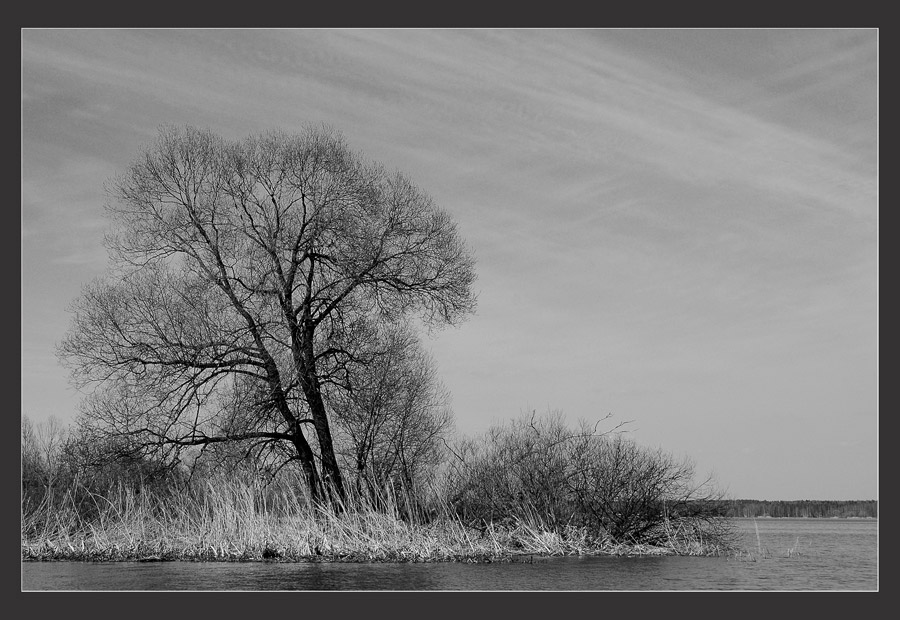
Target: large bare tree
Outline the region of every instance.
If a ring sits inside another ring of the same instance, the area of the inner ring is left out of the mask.
[[[130,437],[160,450],[233,441],[287,444],[304,470],[312,498],[345,494],[322,387],[347,384],[347,373],[357,358],[358,326],[415,316],[430,326],[458,323],[474,310],[474,260],[450,216],[400,173],[392,172],[353,153],[339,134],[328,127],[308,127],[298,135],[273,132],[233,142],[196,128],[162,127],[156,140],[109,185],[112,231],[107,237],[111,265],[107,276],[87,286],[72,306],[73,322],[58,351],[78,387],[94,386],[82,414],[98,432]]]

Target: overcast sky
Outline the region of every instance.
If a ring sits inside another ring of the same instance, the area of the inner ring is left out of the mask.
[[[527,411],[561,410],[569,419],[628,421],[635,441],[693,458],[700,474],[712,473],[732,497],[767,499],[871,499],[877,497],[877,30],[366,30],[23,30],[22,41],[22,410],[33,420],[71,420],[79,401],[53,351],[69,325],[66,308],[86,282],[104,273],[104,183],[131,160],[163,123],[192,124],[234,139],[273,128],[295,130],[310,122],[332,124],[357,151],[406,174],[453,215],[477,259],[479,310],[468,322],[426,340],[452,398],[458,430],[471,435]]]

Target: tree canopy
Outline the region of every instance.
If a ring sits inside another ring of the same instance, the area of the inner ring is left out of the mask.
[[[302,465],[313,498],[345,493],[333,442],[329,403],[354,403],[354,399],[324,398],[327,390],[354,390],[353,376],[383,359],[371,336],[386,325],[405,325],[412,316],[431,326],[457,324],[474,311],[474,258],[449,214],[402,174],[366,160],[350,150],[341,134],[325,126],[312,126],[295,135],[275,131],[233,142],[196,127],[162,127],[156,140],[108,186],[111,231],[105,240],[110,253],[109,274],[87,286],[72,306],[73,322],[58,351],[78,387],[94,386],[83,406],[84,422],[96,432],[130,438],[139,445],[163,452],[224,442],[250,442],[258,446],[276,446]]]

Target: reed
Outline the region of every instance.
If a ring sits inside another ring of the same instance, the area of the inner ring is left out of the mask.
[[[406,518],[410,511],[390,488],[375,497],[350,492],[345,502],[338,506],[313,504],[298,485],[266,485],[254,479],[218,477],[182,492],[161,494],[144,489],[119,485],[103,495],[69,490],[60,501],[48,502],[32,510],[22,520],[22,558],[26,560],[162,561],[177,560],[220,561],[315,561],[416,562],[461,561],[470,562],[525,561],[533,555],[640,554],[709,554],[702,541],[691,540],[689,531],[673,531],[668,545],[655,547],[643,545],[615,545],[608,538],[591,536],[585,528],[550,528],[535,515],[477,528],[465,524],[444,504],[436,504],[428,521]],[[86,494],[91,508],[89,518],[82,515]]]

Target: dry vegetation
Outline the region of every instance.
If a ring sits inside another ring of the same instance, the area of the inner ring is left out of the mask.
[[[663,512],[653,521],[652,536],[616,535],[600,521],[577,513],[585,507],[570,503],[567,513],[565,494],[552,498],[555,514],[537,499],[548,490],[533,480],[526,502],[498,492],[493,495],[493,518],[486,518],[477,490],[488,488],[482,462],[470,455],[470,467],[482,473],[478,476],[458,465],[416,498],[393,486],[378,494],[350,489],[346,501],[334,504],[312,502],[300,477],[283,474],[269,481],[248,467],[228,471],[196,470],[192,478],[170,471],[121,469],[112,483],[107,469],[104,477],[91,476],[89,467],[73,474],[62,465],[67,458],[44,459],[58,468],[43,489],[33,481],[23,494],[22,558],[26,560],[151,561],[187,560],[216,561],[363,561],[367,562],[526,561],[532,555],[631,554],[715,555],[729,553],[729,521],[712,515],[688,518]],[[527,421],[557,443],[566,429],[558,418],[535,423],[534,418],[492,433],[481,448],[481,457],[490,457],[492,442],[506,436],[507,448]],[[491,486],[498,490],[518,473],[508,462],[504,465],[505,480],[495,479]],[[35,477],[36,462],[25,469]],[[145,483],[136,482],[143,474],[149,477]],[[598,446],[609,445],[605,438]]]

